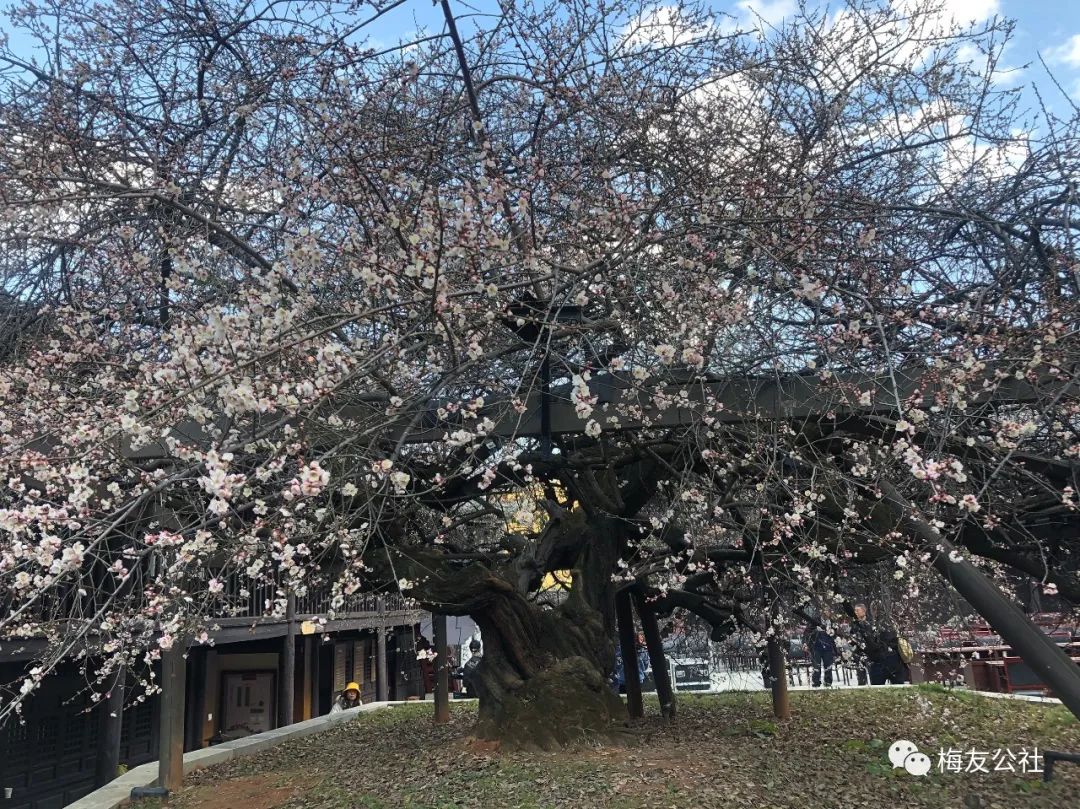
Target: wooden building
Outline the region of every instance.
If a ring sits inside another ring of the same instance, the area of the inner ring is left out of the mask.
[[[337,693],[350,681],[361,683],[364,701],[422,696],[413,632],[423,614],[406,608],[400,599],[359,596],[331,621],[319,620],[321,603],[299,602],[286,618],[267,618],[241,615],[217,620],[221,628],[212,634],[213,644],[187,647],[184,669],[183,747],[188,751],[327,713]],[[21,723],[14,718],[0,728],[0,804],[5,809],[59,809],[115,777],[120,766],[132,767],[159,758],[161,727],[161,696],[139,697],[134,688],[114,689],[113,698],[92,703],[79,665],[64,662],[25,703]],[[13,682],[41,649],[32,641],[0,641],[0,682]],[[11,789],[11,799],[3,800],[4,788]]]

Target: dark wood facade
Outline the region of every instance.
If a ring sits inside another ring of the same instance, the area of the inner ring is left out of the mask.
[[[327,623],[317,632],[305,635],[296,625],[292,647],[285,642],[290,632],[285,620],[231,619],[221,621],[212,646],[192,646],[187,653],[183,738],[184,750],[193,750],[244,734],[244,726],[253,716],[264,723],[255,729],[279,727],[284,649],[293,648],[292,722],[326,714],[343,683],[355,680],[362,685],[364,702],[375,701],[378,691],[378,633],[385,632],[387,691],[390,700],[421,695],[412,628],[421,614],[402,610],[354,613]],[[160,696],[135,701],[139,690],[130,686],[120,714],[112,718],[106,701],[91,703],[82,671],[73,663],[61,666],[25,704],[21,722],[14,719],[0,727],[0,789],[12,788],[12,799],[0,802],[5,809],[59,809],[102,784],[102,771],[115,776],[116,767],[109,761],[102,767],[103,744],[110,732],[120,738],[116,764],[132,767],[159,758]],[[34,644],[0,645],[0,683],[18,679],[34,653]],[[228,704],[229,688],[237,705]],[[253,695],[256,706],[244,705]]]

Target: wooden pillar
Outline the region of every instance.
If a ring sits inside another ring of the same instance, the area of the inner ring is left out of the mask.
[[[629,590],[625,589],[618,592],[615,597],[615,608],[618,626],[619,645],[626,688],[628,716],[632,719],[643,718],[643,708],[641,687],[637,662],[637,652],[635,638],[632,597]]]
[[[771,686],[774,715],[780,719],[790,719],[790,708],[788,684],[785,656],[781,639],[775,634],[768,638],[767,645],[769,669],[772,680]]]
[[[301,710],[300,715],[302,719],[311,719],[314,715],[312,711],[312,650],[310,637],[303,637],[303,667],[301,687]]]
[[[101,742],[96,752],[95,788],[100,788],[117,777],[120,759],[126,674],[125,668],[120,668],[112,677],[112,681],[102,705],[103,713],[101,720],[102,725]]]
[[[434,661],[436,677],[434,697],[435,711],[435,724],[444,724],[450,722],[449,703],[449,678],[447,624],[447,619],[445,615],[433,615],[434,641],[436,656]]]
[[[295,595],[291,593],[287,596],[286,617],[286,630],[279,659],[278,673],[279,685],[278,714],[278,726],[282,727],[293,724],[294,720],[295,673],[296,645]]]
[[[376,697],[378,701],[388,701],[388,684],[387,648],[386,639],[387,627],[382,623],[384,610],[384,599],[380,597],[378,603],[378,612],[380,616],[380,624],[376,631]]]
[[[308,644],[307,651],[310,651],[311,681],[311,712],[313,718],[322,715],[319,697],[320,689],[320,651],[321,653],[319,636],[316,634],[307,638]]]
[[[188,751],[201,749],[203,738],[203,723],[205,719],[207,652],[206,647],[196,647],[188,649],[188,660],[192,669],[186,685],[187,695],[184,750]]]
[[[633,597],[645,638],[662,715],[669,719],[674,717],[676,712],[676,704],[669,671],[663,648],[655,612],[647,602],[645,595],[639,590],[634,590]]]
[[[162,669],[160,708],[160,725],[158,785],[173,793],[181,788],[183,774],[184,731],[186,675],[185,644],[178,640],[174,640],[173,647],[161,653]]]

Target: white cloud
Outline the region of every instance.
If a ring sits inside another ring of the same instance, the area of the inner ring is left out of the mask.
[[[683,18],[678,8],[673,6],[658,6],[644,13],[629,24],[623,31],[623,44],[628,47],[649,46],[661,47],[666,46],[683,45],[706,36],[714,30],[715,24],[711,21],[704,25],[696,24]]]
[[[1047,52],[1048,61],[1052,63],[1063,64],[1076,68],[1080,68],[1080,34],[1075,34],[1060,45],[1050,48]]]
[[[943,4],[941,18],[963,25],[972,22],[979,22],[989,19],[1000,11],[1000,0],[946,0]]]
[[[927,3],[927,0],[893,0],[893,8],[908,13],[927,5],[936,6],[936,12],[931,15],[932,20],[937,23],[945,25],[955,24],[965,26],[971,23],[978,23],[989,19],[1000,12],[1000,0],[939,0],[935,3]]]
[[[753,19],[759,18],[766,24],[775,26],[782,22],[784,18],[793,14],[797,11],[797,3],[793,0],[742,0],[737,4],[744,16]]]

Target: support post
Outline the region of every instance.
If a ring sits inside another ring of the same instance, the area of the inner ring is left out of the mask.
[[[312,710],[312,649],[309,637],[302,637],[303,661],[301,690],[301,705],[300,716],[303,721],[314,717]]]
[[[436,657],[434,661],[436,677],[434,697],[435,713],[435,724],[444,724],[450,722],[449,705],[449,678],[447,624],[447,619],[444,614],[433,615],[434,639]]]
[[[311,695],[312,717],[317,717],[322,715],[320,700],[320,678],[321,674],[320,667],[321,650],[320,635],[316,634],[308,637],[309,648],[311,659]]]
[[[662,716],[668,719],[674,718],[676,711],[675,699],[655,612],[648,603],[643,592],[634,589],[633,598],[642,626],[661,710]]]
[[[293,724],[294,720],[295,673],[296,645],[295,596],[292,592],[287,595],[286,612],[286,633],[283,639],[282,648],[278,669],[279,673],[278,726],[282,727]]]
[[[101,743],[98,748],[96,757],[95,788],[99,788],[110,782],[118,776],[123,719],[124,700],[126,680],[126,670],[122,666],[112,677],[112,681],[103,704]]]
[[[185,643],[176,638],[171,648],[162,652],[161,657],[162,666],[158,776],[158,786],[173,793],[181,788],[183,774],[184,730],[186,675]]]
[[[203,722],[205,715],[207,653],[206,647],[194,646],[188,650],[188,658],[191,668],[191,676],[187,678],[186,689],[187,695],[184,750],[189,751],[201,748],[203,736]]]
[[[785,656],[781,641],[774,633],[767,641],[767,648],[769,668],[771,679],[771,688],[774,717],[783,720],[791,719],[790,706]]]
[[[643,718],[642,694],[637,662],[637,653],[635,637],[632,598],[629,590],[623,589],[615,595],[615,609],[618,627],[619,644],[626,689],[628,714],[631,719]]]
[[[387,628],[383,622],[383,616],[385,608],[385,601],[381,596],[378,601],[378,610],[380,617],[380,623],[376,631],[376,696],[378,701],[388,701],[388,676],[386,636]]]
[[[879,485],[886,502],[898,512],[901,519],[932,554],[932,564],[1016,652],[1076,717],[1080,719],[1080,668],[1008,598],[979,570],[964,560],[952,561],[957,547],[940,535],[899,492],[893,485],[883,480]]]

